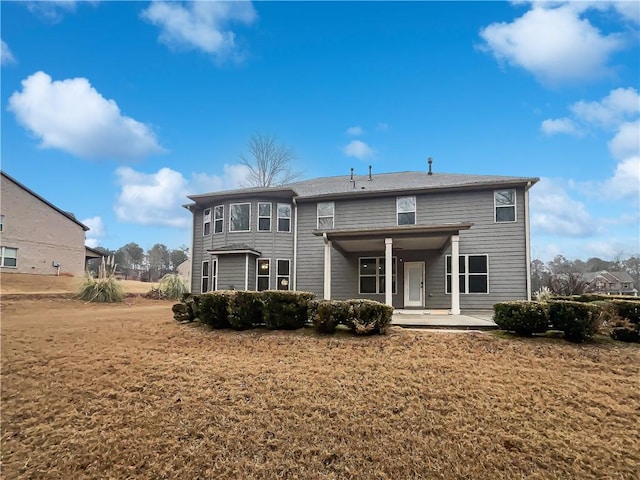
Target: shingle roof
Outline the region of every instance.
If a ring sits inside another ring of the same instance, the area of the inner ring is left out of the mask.
[[[606,270],[603,270],[598,272],[589,272],[581,274],[584,281],[590,283],[596,278],[600,276],[609,282],[633,283],[634,281],[628,272],[624,271],[620,271],[610,272]]]
[[[304,198],[328,195],[348,195],[358,192],[358,193],[411,191],[429,189],[460,188],[468,188],[486,186],[509,185],[519,185],[538,182],[539,178],[501,176],[436,173],[429,175],[425,172],[407,171],[391,173],[374,174],[370,181],[368,175],[354,175],[354,181],[350,180],[350,175],[318,178],[294,183],[286,185],[296,192],[299,198]]]
[[[275,187],[259,188],[247,188],[193,195],[187,197],[197,202],[200,200],[207,201],[214,197],[224,197],[229,198],[267,193],[289,194],[301,199],[324,197],[333,197],[380,194],[394,192],[408,192],[432,189],[463,189],[492,186],[514,186],[537,182],[540,178],[485,175],[435,173],[431,175],[421,171],[407,171],[403,172],[374,174],[370,181],[368,175],[354,175],[353,179],[348,175],[315,178]]]

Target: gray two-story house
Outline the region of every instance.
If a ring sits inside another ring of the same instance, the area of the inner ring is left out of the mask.
[[[350,175],[312,179],[277,187],[237,189],[189,196],[193,203],[186,206],[193,214],[192,289],[194,293],[227,289],[251,290],[288,289],[313,292],[325,299],[367,298],[384,302],[398,309],[445,309],[456,315],[463,309],[489,309],[495,302],[530,298],[529,262],[530,253],[528,191],[538,178],[429,173],[425,172],[403,172],[358,176]]]

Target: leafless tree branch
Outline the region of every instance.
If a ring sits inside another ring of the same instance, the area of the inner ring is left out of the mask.
[[[240,163],[249,169],[249,173],[247,177],[247,185],[255,187],[265,187],[281,185],[293,182],[299,178],[301,174],[293,170],[291,164],[296,158],[292,149],[285,145],[278,143],[276,137],[269,135],[256,134],[251,136],[248,142],[248,154],[240,156]]]

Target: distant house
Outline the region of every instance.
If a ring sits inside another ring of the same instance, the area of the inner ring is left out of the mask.
[[[198,293],[223,289],[256,290],[277,289],[310,291],[325,299],[367,298],[384,302],[397,308],[446,309],[457,315],[461,309],[489,309],[495,302],[531,298],[528,192],[538,178],[433,173],[429,171],[344,176],[317,178],[276,187],[236,189],[188,196],[194,202],[186,206],[193,214],[192,291]]]
[[[610,272],[606,270],[586,273],[581,274],[582,278],[586,285],[586,291],[592,293],[599,293],[609,295],[623,295],[638,296],[638,291],[635,287],[633,278],[625,271]]]
[[[177,273],[185,280],[189,282],[191,281],[191,259],[187,259],[176,267]]]
[[[70,213],[62,210],[5,173],[0,171],[0,273],[57,274],[64,273],[78,276],[83,275],[87,259],[99,255],[96,251],[85,248],[85,233],[89,228],[80,222]]]

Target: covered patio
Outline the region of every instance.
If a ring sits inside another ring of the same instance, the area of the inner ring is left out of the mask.
[[[404,250],[413,251],[433,250],[442,252],[451,247],[451,304],[448,315],[460,315],[459,254],[459,231],[471,229],[473,223],[457,223],[455,224],[423,225],[408,225],[392,227],[340,229],[326,230],[313,230],[314,235],[324,237],[324,299],[332,299],[332,283],[331,256],[334,249],[344,254],[350,254],[360,252],[384,252],[384,303],[393,306],[393,259],[394,251]],[[403,308],[412,308],[423,309],[425,305],[425,283],[424,262],[414,262],[403,265],[404,285]]]

